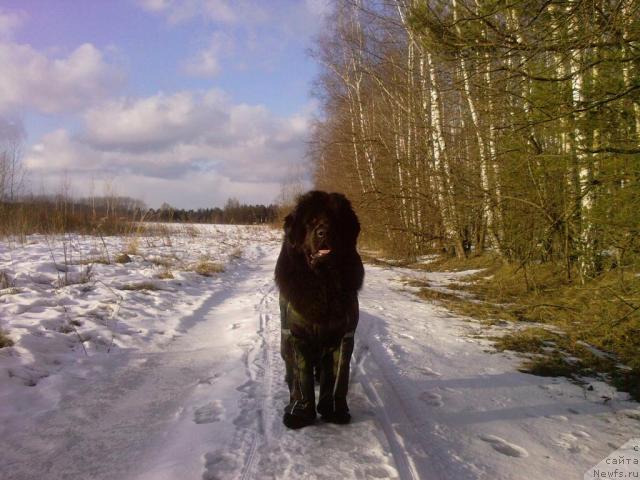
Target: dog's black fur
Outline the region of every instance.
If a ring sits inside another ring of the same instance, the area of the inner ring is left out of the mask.
[[[360,225],[349,201],[343,194],[311,190],[300,198],[295,208],[285,219],[285,236],[276,267],[275,276],[280,292],[308,322],[321,325],[328,336],[338,338],[355,325],[344,325],[348,310],[362,285],[364,276],[364,268],[356,247]],[[296,332],[302,336],[306,332]]]

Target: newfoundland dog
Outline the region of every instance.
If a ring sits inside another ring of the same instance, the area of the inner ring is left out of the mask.
[[[284,230],[285,234],[274,277],[279,288],[282,332],[281,339],[281,352],[286,368],[286,380],[291,398],[285,409],[283,421],[288,428],[297,429],[314,423],[317,411],[325,421],[340,424],[348,423],[351,419],[346,399],[349,379],[349,366],[354,344],[354,335],[359,316],[358,291],[363,284],[364,268],[355,246],[361,227],[350,203],[343,194],[311,191],[300,197],[294,211],[285,217]],[[319,400],[316,408],[314,387],[316,379],[319,384]]]

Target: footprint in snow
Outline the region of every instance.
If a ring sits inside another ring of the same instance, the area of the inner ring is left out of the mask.
[[[461,391],[450,387],[441,387],[442,390],[450,393],[459,394],[461,393]]]
[[[415,337],[411,335],[403,333],[399,333],[398,336],[402,338],[413,340],[415,340]]]
[[[194,410],[194,422],[197,424],[204,424],[213,423],[219,421],[221,416],[224,412],[224,409],[220,401],[215,400]]]
[[[490,444],[493,449],[507,456],[520,458],[528,456],[528,451],[518,445],[512,444],[501,438],[497,436],[491,435],[481,435],[480,439]]]
[[[436,393],[426,391],[419,394],[419,399],[430,406],[439,407],[443,405],[442,396]]]
[[[563,415],[549,415],[544,417],[555,421],[557,421],[568,422],[569,418]]]
[[[428,367],[419,367],[415,369],[420,373],[424,375],[431,376],[441,376],[441,374],[440,373],[435,371]]]
[[[559,438],[554,442],[560,447],[564,448],[571,453],[584,453],[588,452],[591,448],[581,442],[590,436],[585,432],[581,431],[573,431],[575,432],[561,434]]]
[[[211,452],[206,454],[203,456],[204,466],[204,471],[202,477],[203,480],[216,480],[226,478],[238,478],[238,475],[234,475],[234,473],[238,473],[239,465],[239,461],[238,456],[228,452]]]
[[[625,410],[627,411],[623,411],[623,414],[629,418],[640,421],[640,410]]]
[[[220,373],[215,373],[214,375],[209,377],[198,379],[197,384],[198,385],[212,385],[217,378],[220,377]]]

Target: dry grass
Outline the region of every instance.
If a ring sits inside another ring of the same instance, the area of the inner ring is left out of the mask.
[[[182,230],[185,235],[192,239],[198,238],[201,234],[201,233],[199,229],[193,225],[185,225]]]
[[[159,290],[158,286],[151,282],[147,282],[143,281],[143,282],[127,284],[120,287],[119,290],[134,291],[152,291]]]
[[[524,373],[528,373],[539,376],[550,377],[566,377],[574,380],[578,380],[578,375],[584,374],[578,364],[569,363],[564,356],[559,352],[555,351],[548,355],[544,355],[536,358],[525,360],[519,370]]]
[[[139,224],[137,228],[137,234],[136,239],[143,237],[147,238],[152,237],[161,241],[162,245],[165,247],[172,247],[173,245],[172,237],[176,232],[176,227],[171,227],[165,224],[153,223],[145,223],[143,224]]]
[[[545,352],[545,349],[549,349],[558,345],[562,338],[559,334],[539,327],[531,327],[502,337],[494,338],[496,350],[503,351],[507,350],[522,353],[532,353],[541,354]]]
[[[595,350],[588,345],[574,339],[569,335],[561,335],[543,328],[530,328],[495,339],[495,346],[500,351],[510,350],[522,354],[525,358],[519,371],[541,376],[562,376],[578,381],[584,376],[602,376],[621,390],[627,392],[636,399],[640,399],[640,390],[638,382],[639,371],[635,369],[622,368],[614,356]]]
[[[448,292],[444,292],[440,290],[436,290],[428,287],[424,287],[418,292],[418,296],[426,300],[433,301],[444,301],[455,302],[460,298],[456,295]]]
[[[193,271],[203,276],[210,277],[225,271],[225,267],[220,263],[206,260],[202,260],[194,266]]]
[[[129,255],[138,255],[139,253],[139,247],[140,237],[136,236],[134,237],[130,237],[127,241],[125,247],[125,251],[122,253]]]
[[[480,269],[485,269],[485,275],[490,274],[494,270],[499,268],[503,264],[496,256],[489,254],[478,256],[474,256],[464,259],[460,259],[456,257],[444,256],[440,256],[428,263],[422,263],[414,265],[418,269],[432,272],[451,271],[460,271]]]
[[[104,256],[99,256],[101,257],[90,257],[85,259],[81,259],[75,262],[76,263],[80,265],[85,265],[98,264],[109,265],[110,263],[109,259],[108,258]]]
[[[58,269],[58,288],[63,288],[72,285],[85,284],[90,282],[93,276],[93,263],[86,264],[84,268],[79,272],[69,272],[68,263],[55,265]]]
[[[359,253],[363,261],[370,264],[386,267],[403,267],[407,266],[412,265],[412,261],[403,259],[392,260],[380,258],[382,251],[378,250],[363,249],[359,249]]]
[[[132,262],[132,260],[129,254],[125,253],[121,253],[116,257],[115,262],[120,264],[124,264]]]
[[[11,287],[4,289],[0,289],[0,297],[4,296],[5,295],[13,295],[18,294],[22,292],[22,289],[15,287]]]
[[[165,269],[156,275],[156,278],[165,280],[170,279],[174,279],[174,275],[173,274],[169,269]]]
[[[0,331],[0,348],[9,347],[14,345],[14,343],[1,329]]]
[[[3,290],[8,289],[14,287],[14,283],[13,282],[10,278],[8,273],[6,271],[2,270],[0,272],[0,290]]]
[[[162,267],[166,269],[172,266],[174,262],[174,259],[170,257],[164,256],[153,256],[155,257],[150,257],[145,259],[156,266]]]
[[[168,226],[168,225],[161,223],[157,223],[147,222],[149,223],[139,224],[138,229],[139,236],[154,237],[170,237],[175,233],[175,229]]]
[[[43,200],[31,200],[23,202],[9,203],[0,203],[0,237],[13,236],[25,242],[27,235],[35,233],[44,234],[56,234],[68,232],[72,232],[95,235],[121,235],[129,233],[131,228],[131,219],[116,214],[102,215],[93,213],[90,209],[81,207],[73,204],[71,199],[67,197]]]
[[[503,321],[544,325],[550,328],[528,328],[495,340],[497,349],[517,351],[528,356],[521,369],[531,373],[549,375],[553,374],[574,377],[586,374],[602,374],[616,385],[636,398],[640,398],[640,277],[637,272],[620,269],[613,269],[584,285],[568,281],[564,270],[551,264],[521,266],[506,264],[493,257],[474,257],[466,264],[456,259],[442,259],[425,266],[431,270],[451,269],[463,270],[485,266],[485,270],[466,278],[470,283],[456,284],[456,289],[472,294],[472,299],[436,291],[424,285],[418,295],[423,298],[438,301],[457,313],[491,323]],[[566,333],[560,336],[548,329]],[[629,367],[620,369],[620,364]]]

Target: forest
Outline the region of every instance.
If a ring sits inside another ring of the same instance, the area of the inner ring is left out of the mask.
[[[127,233],[138,228],[141,223],[165,222],[219,224],[273,224],[278,217],[278,207],[274,205],[247,205],[234,198],[229,199],[223,208],[216,207],[193,209],[183,209],[175,208],[166,203],[156,209],[147,207],[141,200],[119,195],[86,197],[72,197],[68,195],[22,195],[12,199],[8,196],[3,199],[0,188],[0,236],[17,235],[22,237],[34,233],[51,233],[72,232],[108,235]]]
[[[178,209],[166,204],[157,209],[149,209],[145,214],[153,221],[183,222],[202,223],[225,224],[270,224],[277,221],[279,210],[277,205],[273,204],[265,206],[260,204],[252,205],[241,203],[237,198],[229,198],[223,208],[218,207],[193,209]]]
[[[310,152],[317,186],[347,192],[359,209],[368,243],[397,254],[413,256],[435,249],[463,258],[490,250],[506,260],[521,263],[554,262],[563,266],[565,275],[588,279],[613,266],[638,265],[640,244],[640,2],[635,0],[573,1],[558,0],[492,1],[468,0],[359,0],[337,2],[313,53],[322,68],[314,89],[324,111],[315,126]]]
[[[516,330],[496,340],[497,348],[526,354],[523,371],[549,376],[563,375],[576,379],[599,372],[623,390],[640,399],[640,63],[640,4],[639,0],[342,0],[335,3],[312,53],[321,68],[313,90],[323,110],[315,123],[309,150],[315,184],[322,189],[343,191],[352,199],[363,224],[362,245],[366,254],[412,262],[424,255],[441,254],[426,269],[479,269],[455,287],[468,295],[444,293],[423,283],[419,295],[457,312],[493,324],[505,322]]]

